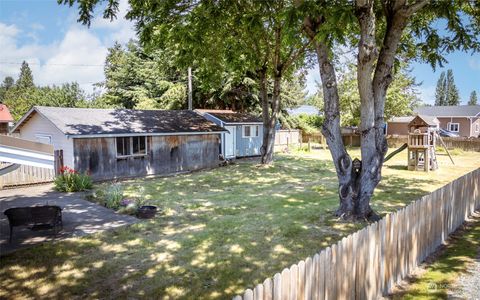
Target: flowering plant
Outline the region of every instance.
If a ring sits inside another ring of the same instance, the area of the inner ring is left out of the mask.
[[[82,174],[72,168],[67,166],[63,166],[60,170],[60,174],[56,177],[54,183],[55,187],[58,191],[67,192],[72,192],[83,191],[92,188],[92,180],[90,176],[86,173]]]

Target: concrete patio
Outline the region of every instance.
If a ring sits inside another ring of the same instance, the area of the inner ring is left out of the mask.
[[[59,240],[74,236],[80,236],[94,233],[134,223],[138,221],[136,217],[118,214],[111,210],[83,199],[84,193],[61,193],[54,191],[52,184],[48,184],[5,190],[0,190],[0,255],[5,255],[18,249],[28,247],[48,241]],[[31,206],[38,205],[59,205],[62,209],[63,229],[55,236],[52,230],[33,231],[26,227],[14,227],[12,244],[8,242],[9,238],[9,227],[8,220],[3,213],[6,209],[13,207]]]

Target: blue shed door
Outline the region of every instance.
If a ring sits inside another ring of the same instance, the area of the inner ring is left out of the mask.
[[[236,131],[236,127],[234,126],[225,126],[225,129],[229,131],[229,133],[225,133],[224,136],[225,158],[231,158],[235,157],[235,143]]]

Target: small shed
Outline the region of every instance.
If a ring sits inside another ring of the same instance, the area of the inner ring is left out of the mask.
[[[204,117],[227,130],[228,131],[222,134],[221,139],[220,152],[224,158],[228,159],[244,157],[259,156],[263,140],[263,123],[261,118],[248,113],[235,112],[231,110],[211,110],[197,109],[196,111]]]
[[[169,174],[215,167],[219,165],[219,153],[220,135],[226,130],[192,111],[182,110],[145,110],[68,108],[35,106],[21,118],[12,131],[18,132],[21,138],[53,145],[55,150],[63,150],[63,164],[82,172],[89,172],[95,180],[99,180],[160,174]]]

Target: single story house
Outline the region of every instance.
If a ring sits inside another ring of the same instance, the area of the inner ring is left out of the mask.
[[[430,106],[420,107],[415,110],[415,113],[425,115],[436,117],[440,122],[440,128],[457,133],[463,137],[480,137],[480,105],[459,105],[457,106]]]
[[[35,106],[22,117],[12,130],[18,133],[20,138],[54,145],[54,150],[63,150],[63,164],[81,172],[89,172],[94,180],[98,180],[159,174],[169,174],[219,166],[219,136],[226,130],[192,111],[180,110],[144,110],[68,108]]]
[[[0,104],[0,134],[5,135],[9,133],[9,128],[13,122],[14,121],[8,108],[5,104]]]
[[[480,105],[461,105],[459,106],[433,106],[417,108],[414,112],[418,115],[434,117],[438,120],[440,128],[457,133],[463,137],[480,137]],[[413,120],[414,116],[404,116],[402,117],[393,117],[387,124],[387,135],[408,135],[408,123]]]
[[[220,151],[224,158],[228,159],[242,157],[257,156],[261,154],[260,150],[263,142],[263,124],[262,119],[251,114],[245,113],[235,112],[231,110],[214,110],[198,109],[195,111],[204,116],[204,117],[227,130],[227,132],[222,133]]]
[[[288,114],[292,116],[306,115],[311,116],[320,116],[323,114],[322,113],[317,107],[310,105],[300,105],[299,107],[287,109]]]

